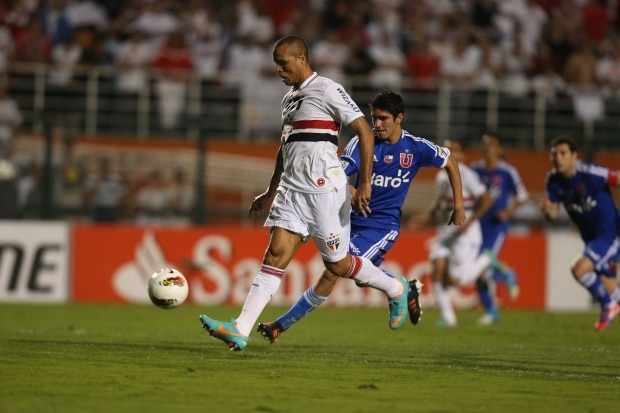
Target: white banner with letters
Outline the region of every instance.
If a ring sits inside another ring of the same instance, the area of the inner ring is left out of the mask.
[[[33,221],[0,221],[0,302],[27,302],[54,303],[67,302],[69,294],[69,257],[70,253],[69,224],[61,222]]]

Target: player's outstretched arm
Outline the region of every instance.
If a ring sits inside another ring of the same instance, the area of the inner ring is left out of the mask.
[[[354,210],[365,216],[371,212],[369,205],[371,197],[371,180],[373,163],[374,147],[374,138],[371,127],[365,117],[361,116],[349,124],[349,126],[359,138],[360,163],[359,168],[358,179],[359,183],[356,191],[352,199],[352,205]]]
[[[275,199],[276,193],[283,171],[283,163],[282,146],[280,146],[277,156],[272,176],[267,190],[263,193],[255,197],[252,202],[249,211],[249,217],[255,217],[269,208]]]

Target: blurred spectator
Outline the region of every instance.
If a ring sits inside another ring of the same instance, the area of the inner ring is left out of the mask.
[[[22,124],[23,120],[22,114],[16,102],[9,94],[6,87],[0,87],[0,159],[6,157],[8,151],[11,146],[15,134],[15,130]]]
[[[131,23],[130,28],[144,33],[147,39],[153,48],[157,48],[168,39],[169,35],[181,29],[179,20],[171,13],[166,8],[166,2],[163,0],[153,0],[145,11],[144,11]]]
[[[73,27],[66,12],[67,0],[49,0],[42,8],[40,12],[40,17],[43,31],[51,40],[54,46],[66,43],[73,33]]]
[[[117,79],[116,87],[119,91],[136,96],[146,85],[148,69],[153,53],[145,39],[145,35],[139,31],[135,30],[131,33],[130,37],[119,45],[115,58],[115,64]]]
[[[169,192],[168,187],[160,170],[156,169],[150,172],[146,180],[136,191],[134,197],[134,207],[136,214],[135,222],[140,225],[151,224],[160,224],[164,223],[170,214],[169,205]]]
[[[342,40],[346,41],[346,40],[354,37],[363,43],[365,47],[371,47],[372,41],[367,25],[368,17],[366,14],[367,10],[364,6],[368,7],[365,3],[359,2],[351,11],[351,13],[346,21],[347,22],[338,29]]]
[[[546,42],[539,43],[537,51],[533,57],[528,76],[531,80],[531,86],[533,91],[542,96],[549,102],[554,102],[559,95],[565,90],[565,83],[561,74],[561,66],[557,57],[552,52],[549,46]]]
[[[585,5],[580,9],[583,22],[586,32],[586,41],[595,46],[598,46],[602,44],[609,28],[611,27],[612,19],[607,8],[605,0],[588,0],[586,5]]]
[[[87,176],[84,185],[83,204],[85,209],[89,211],[92,222],[99,223],[114,223],[119,221],[122,215],[123,209],[126,205],[127,197],[129,192],[126,184],[119,173],[112,170],[111,160],[108,158],[102,158],[98,160],[97,170]]]
[[[351,84],[353,88],[366,87],[368,83],[368,77],[374,68],[375,63],[368,51],[364,38],[359,34],[354,34],[348,39],[347,44],[351,52],[343,68],[344,73],[349,77],[349,84]]]
[[[13,219],[18,217],[19,209],[17,183],[17,172],[13,163],[9,160],[0,158],[0,219]]]
[[[413,91],[422,92],[427,91],[436,90],[438,84],[440,61],[438,57],[431,52],[429,43],[426,37],[420,37],[418,41],[414,43],[406,58],[409,71],[410,85]]]
[[[472,3],[470,11],[470,15],[471,21],[474,26],[487,32],[492,30],[494,19],[498,9],[497,1],[493,0],[472,0]]]
[[[58,202],[64,206],[76,210],[80,210],[82,206],[82,197],[84,189],[83,187],[85,178],[86,170],[84,160],[76,154],[76,140],[72,138],[63,139],[63,148],[61,157],[58,167],[60,178],[58,184]]]
[[[37,19],[32,19],[28,25],[26,30],[21,33],[17,38],[15,42],[15,48],[13,57],[15,61],[26,63],[47,63],[50,59],[53,46],[51,38],[42,30],[41,21]]]
[[[499,12],[495,19],[495,24],[501,34],[501,42],[504,46],[506,50],[512,50],[513,44],[517,41],[515,37],[520,37],[521,44],[520,47],[523,53],[529,56],[533,53],[541,37],[542,29],[548,19],[547,15],[544,10],[537,4],[536,0],[504,0],[499,3]]]
[[[20,36],[21,33],[26,30],[38,5],[29,0],[16,0],[4,17],[3,22],[10,31],[12,38],[15,39]]]
[[[598,88],[597,69],[597,60],[592,45],[586,44],[571,54],[567,62],[565,72],[565,77],[568,89],[568,93],[572,96],[573,104],[573,108],[578,118],[585,121],[592,121],[601,119],[604,114],[604,105],[602,95]]]
[[[504,54],[501,48],[495,43],[487,32],[476,32],[477,43],[480,49],[480,68],[476,72],[473,82],[473,87],[478,90],[483,91],[497,87],[499,80],[503,73],[504,67]]]
[[[116,77],[115,98],[111,110],[114,114],[114,128],[120,132],[127,131],[137,131],[137,118],[139,97],[141,93],[148,90],[148,72],[153,53],[142,32],[134,30],[128,39],[124,41],[119,45],[113,62],[116,70]]]
[[[35,159],[27,159],[22,162],[15,162],[18,166],[18,175],[16,181],[17,193],[18,215],[19,218],[23,218],[32,207],[36,200],[37,193],[40,189],[40,182],[41,174],[39,166]]]
[[[76,33],[79,37],[79,33],[87,32],[88,40],[87,44],[81,44],[83,51],[81,56],[80,63],[86,66],[92,67],[101,66],[110,66],[113,62],[113,58],[108,49],[107,34],[94,32],[90,27],[85,26],[80,28],[76,29]]]
[[[214,82],[218,80],[222,63],[224,50],[223,26],[217,20],[217,16],[215,10],[205,10],[202,14],[198,13],[199,19],[193,14],[191,17],[194,28],[191,37],[192,58],[198,75],[201,79]]]
[[[440,69],[442,77],[450,82],[454,89],[465,92],[471,90],[472,83],[475,76],[480,68],[480,49],[472,43],[468,32],[463,32],[456,41],[454,49],[449,55],[442,57]]]
[[[479,47],[472,43],[469,33],[463,32],[457,39],[452,53],[442,57],[440,69],[442,79],[448,82],[451,94],[450,122],[451,126],[451,135],[458,139],[465,140],[471,137],[469,130],[469,113],[474,82],[475,78],[481,68],[481,55]]]
[[[617,41],[605,48],[604,53],[597,61],[596,74],[598,82],[602,85],[604,95],[608,96],[612,96],[616,98],[620,98],[620,43]]]
[[[574,92],[585,91],[592,91],[596,89],[598,85],[597,76],[597,59],[592,45],[583,45],[569,56],[564,73],[566,81],[570,91]]]
[[[252,36],[248,35],[242,37],[231,43],[227,50],[223,64],[223,75],[225,83],[232,86],[237,86],[243,84],[251,84],[259,79],[264,73],[273,69],[271,51],[271,49],[260,43]]]
[[[295,26],[294,24],[298,19],[299,14],[305,15],[311,11],[306,3],[314,3],[301,0],[261,0],[262,9],[271,18],[276,35],[280,37],[294,30]]]
[[[347,0],[326,0],[322,16],[322,27],[328,28],[340,31],[341,28],[348,24],[350,15],[353,13],[353,3]]]
[[[272,20],[264,12],[260,6],[260,2],[248,0],[240,0],[237,4],[237,22],[235,35],[241,38],[250,36],[258,43],[272,42],[275,32]]]
[[[398,9],[401,5],[401,0],[369,0],[373,11],[372,15],[367,24],[367,30],[372,44],[380,44],[383,40],[386,33],[395,42],[397,46],[401,46],[400,38],[403,31],[403,20],[398,13]]]
[[[108,27],[109,21],[107,11],[103,6],[92,0],[74,0],[69,3],[66,9],[66,15],[72,27],[76,29],[85,26],[94,28],[98,32],[104,32]]]
[[[0,78],[2,78],[6,75],[7,66],[12,55],[14,46],[13,42],[13,38],[8,28],[0,23]]]
[[[346,82],[345,76],[343,68],[349,56],[350,52],[349,48],[340,39],[339,33],[335,30],[327,29],[321,39],[311,46],[311,54],[313,57],[313,66],[320,75],[330,78],[337,82],[342,84]]]
[[[167,42],[163,43],[153,59],[151,66],[154,69],[156,78],[156,90],[158,97],[158,102],[160,117],[160,124],[164,131],[171,131],[177,127],[185,108],[187,89],[187,83],[193,67],[193,63],[190,49],[183,37],[183,33],[179,31],[175,31],[170,34]]]
[[[396,41],[389,32],[384,32],[377,41],[373,42],[369,49],[369,53],[374,62],[374,66],[369,77],[370,86],[377,88],[388,88],[398,92],[402,88],[403,82],[403,75],[406,70],[406,58]]]
[[[503,54],[502,71],[499,80],[500,91],[514,97],[525,97],[529,91],[529,82],[526,75],[529,69],[530,63],[529,55],[525,50],[523,44],[523,38],[517,29],[510,48],[504,50]]]
[[[175,170],[174,169],[172,181],[169,187],[168,196],[169,203],[168,207],[171,213],[171,218],[176,222],[189,222],[189,221],[196,197],[195,196],[196,186],[189,180],[186,171],[180,168]]]
[[[51,56],[51,65],[48,72],[48,83],[46,89],[46,108],[48,112],[48,121],[53,123],[53,127],[61,129],[65,136],[73,136],[77,135],[80,121],[83,115],[85,90],[83,82],[79,82],[76,76],[82,55],[82,49],[77,42],[74,32],[65,43],[59,43],[53,48]]]

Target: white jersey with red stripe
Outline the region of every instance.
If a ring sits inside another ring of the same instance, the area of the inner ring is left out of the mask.
[[[437,228],[437,240],[432,244],[429,257],[432,260],[444,257],[450,258],[448,270],[451,276],[459,279],[474,262],[479,253],[482,242],[482,235],[479,220],[474,221],[463,234],[459,234],[457,225],[447,225],[450,213],[453,209],[454,201],[448,176],[444,169],[437,174],[436,184],[440,203],[440,213],[444,213],[442,217],[438,217],[440,224]],[[486,187],[474,170],[459,162],[459,171],[461,176],[463,199],[467,217],[471,216],[476,203],[482,194],[486,191]]]
[[[338,138],[341,127],[349,124],[358,118],[364,116],[362,112],[345,90],[343,86],[329,79],[313,73],[298,89],[291,88],[282,101],[282,135],[281,139],[284,168],[279,185],[305,193],[323,193],[347,186],[347,179],[338,156]]]

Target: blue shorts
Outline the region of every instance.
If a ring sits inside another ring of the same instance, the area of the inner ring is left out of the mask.
[[[602,237],[596,238],[586,243],[583,251],[583,255],[589,258],[594,264],[596,273],[615,278],[616,276],[616,262],[620,256],[620,238],[617,236],[612,240],[608,237]]]
[[[495,255],[499,255],[502,247],[506,239],[507,229],[497,226],[486,228],[482,227],[482,237],[483,239],[482,243],[481,250],[491,250]]]
[[[394,229],[390,230],[382,230],[366,228],[361,228],[353,227],[351,231],[349,250],[352,255],[361,256],[366,258],[373,262],[374,266],[379,266],[384,261],[384,256],[391,248],[399,235],[399,231]]]

